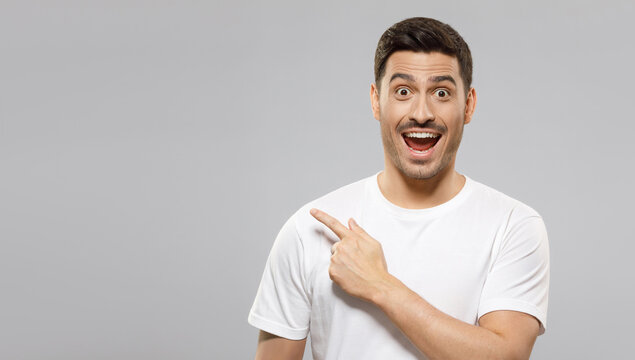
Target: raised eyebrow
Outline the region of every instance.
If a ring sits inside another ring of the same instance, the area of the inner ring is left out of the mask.
[[[394,79],[400,78],[410,82],[415,82],[415,77],[409,74],[400,73],[396,73],[392,75],[389,81],[390,84]]]
[[[428,78],[428,82],[438,83],[441,82],[445,81],[449,81],[456,86],[457,86],[457,84],[455,80],[452,76],[448,75],[441,75],[437,76],[432,76]]]

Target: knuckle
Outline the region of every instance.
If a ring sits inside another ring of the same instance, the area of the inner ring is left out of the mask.
[[[334,280],[335,274],[335,272],[332,266],[330,266],[328,271],[329,277],[332,280]]]

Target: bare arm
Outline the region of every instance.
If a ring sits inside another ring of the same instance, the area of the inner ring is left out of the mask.
[[[539,321],[532,316],[518,311],[494,311],[484,315],[479,319],[480,326],[475,326],[456,319],[438,310],[417,294],[395,279],[395,283],[386,288],[386,293],[375,297],[375,302],[402,331],[418,349],[427,355],[431,360],[444,359],[496,359],[525,360],[529,357],[539,331]]]
[[[259,334],[258,343],[255,359],[258,360],[300,360],[303,358],[306,341],[306,338],[301,340],[292,340],[280,337],[261,330]]]

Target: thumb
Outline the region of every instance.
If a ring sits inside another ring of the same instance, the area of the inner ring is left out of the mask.
[[[366,234],[365,230],[360,226],[359,226],[353,218],[350,218],[349,221],[349,225],[350,229],[361,234]]]

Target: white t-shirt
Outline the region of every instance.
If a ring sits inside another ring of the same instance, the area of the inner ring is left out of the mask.
[[[347,294],[328,277],[332,244],[339,239],[333,232],[310,215],[309,210],[315,207],[333,216],[345,225],[352,216],[366,232],[381,243],[389,272],[439,310],[466,323],[477,325],[481,316],[494,310],[514,310],[532,315],[540,321],[540,335],[545,332],[549,286],[549,248],[546,230],[541,216],[530,207],[466,176],[465,184],[458,194],[446,203],[428,209],[406,209],[389,202],[379,190],[377,179],[379,173],[338,189],[301,207],[282,227],[272,247],[256,297],[248,317],[249,324],[268,332],[289,339],[304,339],[310,331],[313,359],[426,359],[378,307]]]

